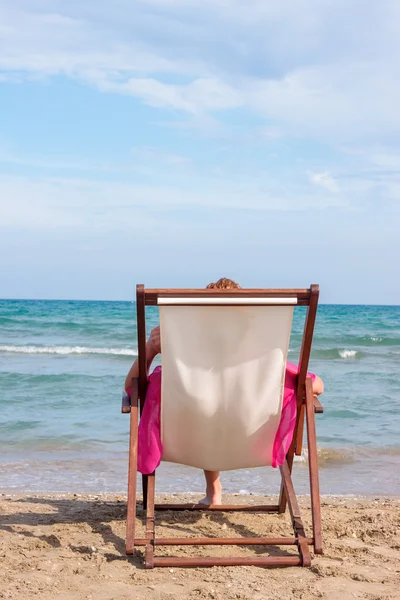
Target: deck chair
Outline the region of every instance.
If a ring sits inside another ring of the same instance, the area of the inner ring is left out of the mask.
[[[321,519],[315,421],[315,413],[322,412],[322,406],[312,392],[312,381],[307,373],[320,287],[313,285],[308,289],[248,289],[244,290],[164,289],[145,289],[143,285],[137,285],[137,316],[139,377],[132,380],[130,402],[121,409],[130,413],[130,430],[126,549],[128,555],[133,553],[134,548],[144,546],[145,567],[238,565],[287,566],[310,566],[310,545],[316,554],[322,553]],[[307,306],[297,380],[297,415],[293,439],[285,461],[280,468],[281,488],[277,505],[243,505],[155,504],[155,472],[142,478],[146,531],[145,538],[135,537],[137,473],[138,419],[146,400],[147,380],[145,306],[159,306],[162,351],[161,430],[164,460],[208,470],[227,470],[271,465],[272,448],[281,413],[285,370],[294,306]],[[155,511],[236,511],[284,513],[288,505],[293,528],[292,537],[196,538],[157,538],[155,534]],[[295,546],[298,553],[247,557],[221,557],[175,558],[154,556],[158,547],[173,545],[216,545]],[[313,532],[311,538],[306,535],[291,477],[294,455],[302,452],[304,419],[307,426],[308,454]]]

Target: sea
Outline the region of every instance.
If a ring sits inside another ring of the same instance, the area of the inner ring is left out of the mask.
[[[132,302],[25,300],[0,300],[0,488],[1,492],[126,493],[127,480],[129,416],[121,414],[121,394],[125,377],[137,354],[136,305]],[[318,312],[310,368],[324,380],[325,391],[321,398],[325,413],[317,416],[317,430],[321,494],[326,495],[393,497],[400,496],[400,306],[320,305]],[[223,489],[227,492],[241,494],[274,494],[279,488],[279,471],[269,468],[226,472],[222,474]],[[159,493],[202,493],[204,486],[203,474],[199,470],[163,462],[155,476]],[[306,445],[294,465],[294,485],[299,494],[309,494]],[[291,363],[298,360],[305,310],[299,306],[295,311],[289,356]],[[157,307],[148,307],[146,317],[148,331],[158,323]]]

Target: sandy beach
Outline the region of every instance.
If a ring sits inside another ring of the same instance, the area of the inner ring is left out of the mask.
[[[128,559],[124,553],[125,513],[125,497],[112,495],[15,495],[3,494],[0,498],[0,550],[1,566],[0,597],[15,600],[37,598],[45,600],[60,599],[105,600],[152,599],[156,600],[181,599],[309,599],[343,600],[347,599],[386,600],[400,598],[400,499],[350,499],[325,497],[322,502],[325,549],[324,556],[314,557],[311,568],[266,569],[255,567],[214,567],[210,569],[164,569],[144,570],[140,553]],[[257,515],[249,513],[202,514],[158,513],[156,531],[159,536],[194,536],[281,535],[290,532],[289,515]],[[158,548],[159,556],[175,552],[182,555],[221,553],[219,548],[172,548]],[[266,497],[225,496],[227,502],[266,502]],[[247,555],[261,550],[255,547],[238,549],[226,547],[221,550],[232,555],[242,552]],[[193,496],[174,495],[169,497],[159,496],[158,501],[193,501]],[[310,522],[308,499],[304,497],[301,501],[305,523]],[[139,510],[138,527],[142,527],[143,513]]]

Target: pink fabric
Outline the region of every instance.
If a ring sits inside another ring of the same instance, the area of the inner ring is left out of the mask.
[[[161,367],[157,366],[148,379],[148,384],[146,396],[146,400],[139,424],[138,433],[138,470],[143,474],[150,474],[160,465],[162,454],[161,431],[160,420],[161,392]]]
[[[138,442],[138,470],[143,474],[150,474],[159,466],[162,456],[161,429],[160,424],[161,388],[161,367],[156,367],[148,379],[148,385],[145,404],[139,425]],[[276,468],[283,463],[292,440],[296,418],[296,385],[298,368],[287,361],[284,391],[283,404],[280,423],[274,441],[272,461],[272,466]],[[308,373],[314,382],[315,375]]]
[[[280,422],[276,433],[274,443],[272,455],[272,465],[275,469],[284,463],[286,455],[289,449],[293,436],[296,420],[297,409],[296,396],[296,385],[297,381],[298,367],[287,361],[286,366],[285,382],[284,387],[283,403]],[[313,383],[316,376],[310,372],[306,375],[311,376]]]

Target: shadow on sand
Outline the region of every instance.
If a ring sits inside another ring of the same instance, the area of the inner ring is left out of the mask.
[[[114,553],[109,552],[104,554],[107,561],[122,560],[129,560],[138,568],[143,568],[143,553],[141,548],[132,556],[127,557],[125,553],[125,542],[124,538],[116,534],[112,525],[118,522],[124,523],[126,516],[126,500],[87,499],[76,496],[72,498],[28,497],[9,500],[21,504],[30,504],[35,505],[35,509],[29,508],[27,512],[17,512],[13,514],[3,514],[0,521],[0,530],[18,534],[43,541],[55,548],[61,548],[61,543],[56,534],[44,535],[35,535],[34,527],[62,524],[85,524],[90,527],[91,532],[101,536],[105,544],[110,544],[116,549]],[[184,511],[180,512],[170,511],[156,512],[156,526],[171,530],[175,536],[181,537],[184,532],[189,538],[202,535],[201,530],[198,526],[202,520],[205,513]],[[235,532],[238,536],[247,537],[253,537],[257,534],[244,525],[232,522],[229,518],[229,513],[213,513],[211,517],[213,523],[217,524],[219,529],[226,529]],[[294,555],[280,547],[274,546],[268,546],[268,552],[270,556],[279,555]],[[69,544],[72,551],[84,554],[89,554],[93,552],[92,546],[76,546]],[[145,514],[139,501],[137,507],[137,513],[138,527],[143,528],[145,520]],[[242,546],[250,549],[257,554],[265,554],[265,547],[259,546]],[[38,511],[38,504],[47,508],[42,512]],[[277,516],[265,516],[268,528],[268,520]],[[163,554],[161,550],[156,554]]]

